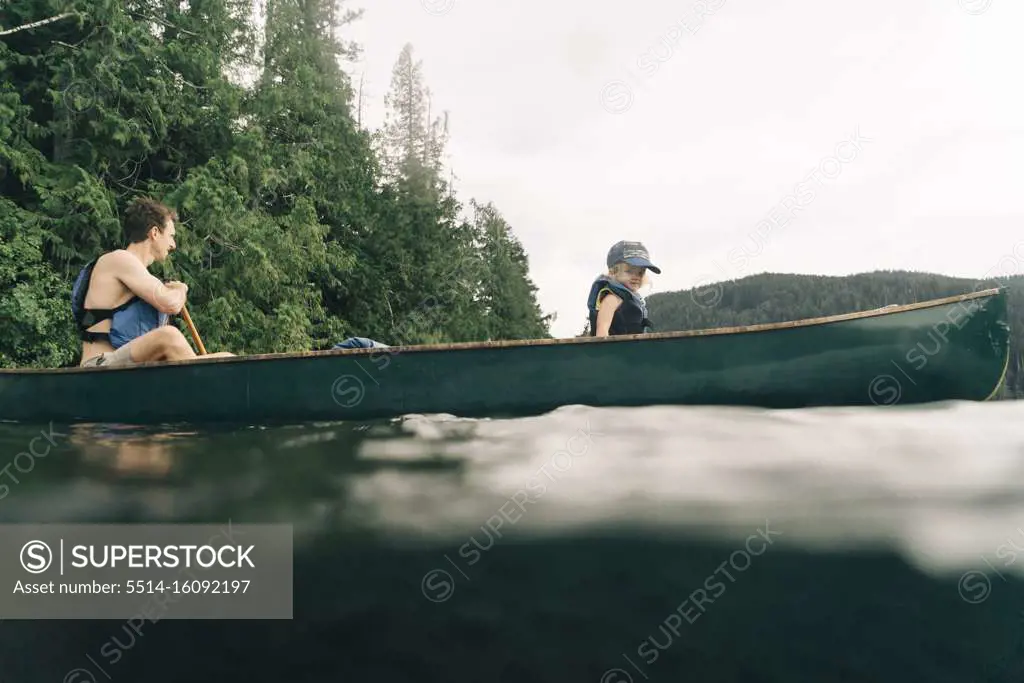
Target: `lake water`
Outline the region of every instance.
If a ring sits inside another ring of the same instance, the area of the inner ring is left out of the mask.
[[[121,620],[7,621],[0,623],[1,683],[120,681],[183,682],[234,681],[586,682],[948,682],[1024,680],[1024,411],[1024,401],[908,407],[777,411],[713,408],[565,409],[527,420],[473,420],[417,415],[394,421],[197,430],[185,427],[141,429],[115,425],[0,425],[0,523],[289,523],[294,528],[294,619],[290,621],[158,621],[133,632]],[[53,444],[46,456],[13,461],[42,430]]]

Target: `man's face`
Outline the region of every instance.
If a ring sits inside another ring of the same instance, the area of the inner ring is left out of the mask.
[[[170,253],[175,250],[176,246],[175,237],[176,228],[172,219],[167,217],[164,224],[163,230],[154,227],[151,231],[153,254],[156,261],[161,262],[167,259]]]

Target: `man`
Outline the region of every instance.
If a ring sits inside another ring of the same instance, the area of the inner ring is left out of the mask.
[[[126,209],[123,225],[128,246],[102,255],[85,266],[74,283],[72,295],[72,310],[83,346],[80,365],[108,367],[127,366],[149,361],[171,361],[192,359],[197,356],[182,333],[174,325],[168,325],[169,315],[179,313],[185,305],[188,286],[176,280],[165,284],[146,270],[155,261],[163,262],[175,248],[176,211],[152,199],[140,197]],[[206,355],[210,357],[232,356],[236,354],[223,352]]]

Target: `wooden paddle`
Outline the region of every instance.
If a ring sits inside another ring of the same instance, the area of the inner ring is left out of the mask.
[[[192,320],[187,308],[184,304],[181,311],[184,320],[189,329],[190,333],[194,340],[198,348],[200,355],[206,355],[207,352],[196,327]]]
[[[207,355],[207,352],[197,329],[188,311],[187,307],[184,303],[181,310],[182,319],[183,318],[198,349],[199,355]]]

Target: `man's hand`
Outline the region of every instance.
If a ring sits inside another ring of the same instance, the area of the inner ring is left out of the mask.
[[[170,281],[163,284],[166,294],[159,297],[166,307],[164,312],[176,315],[180,313],[186,302],[188,287],[185,283],[178,281]]]

